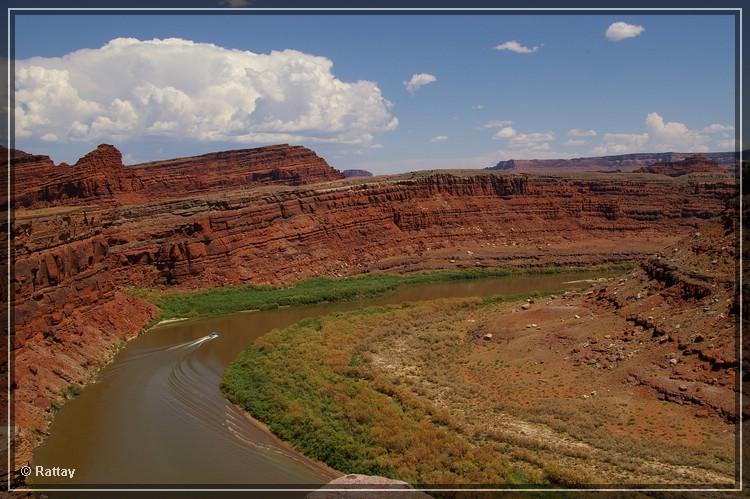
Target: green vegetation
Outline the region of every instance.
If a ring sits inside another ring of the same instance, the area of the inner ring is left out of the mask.
[[[263,310],[276,308],[281,306],[302,305],[358,299],[373,297],[404,286],[428,283],[530,274],[552,274],[574,271],[599,269],[604,271],[625,270],[630,266],[620,265],[616,266],[576,268],[560,267],[549,267],[537,269],[510,270],[506,269],[468,269],[403,275],[389,274],[370,274],[339,279],[321,278],[308,279],[288,287],[256,286],[233,286],[190,292],[162,292],[157,290],[130,288],[130,292],[152,302],[160,308],[159,320],[181,317],[215,316],[245,310]]]
[[[382,335],[397,335],[400,327],[408,323],[414,314],[414,305],[407,304],[399,306],[378,307],[302,321],[294,326],[268,333],[249,346],[225,372],[221,386],[228,398],[268,425],[272,431],[307,455],[345,472],[383,475],[417,483],[449,485],[459,483],[513,483],[527,481],[527,477],[512,467],[496,443],[476,447],[447,411],[414,394],[409,387],[393,381],[370,368],[375,356],[361,340]],[[367,325],[363,335],[356,338],[353,321]],[[479,300],[463,300],[462,306],[477,306]]]
[[[60,410],[66,401],[74,398],[78,396],[81,392],[83,387],[77,383],[71,383],[64,388],[60,393],[61,398],[62,396],[62,401],[55,398],[50,398],[50,413],[47,417],[51,419],[53,415]]]
[[[61,393],[64,399],[70,399],[74,398],[80,394],[82,389],[81,385],[74,383],[70,383]]]

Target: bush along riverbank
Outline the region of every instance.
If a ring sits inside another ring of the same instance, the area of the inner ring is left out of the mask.
[[[284,329],[272,331],[256,340],[225,370],[221,387],[228,399],[268,426],[271,431],[303,453],[343,472],[386,476],[414,484],[447,485],[466,483],[496,484],[546,482],[544,475],[526,466],[515,466],[503,443],[476,436],[445,407],[428,398],[414,374],[405,366],[393,365],[383,371],[384,363],[390,362],[385,345],[402,337],[425,334],[422,350],[414,355],[432,355],[435,363],[450,363],[449,352],[462,341],[463,330],[449,325],[479,308],[497,306],[522,297],[514,296],[489,299],[450,299],[372,308],[308,319]]]
[[[631,267],[625,265],[608,266],[566,267],[551,267],[527,269],[470,269],[409,274],[370,274],[337,279],[322,277],[309,279],[287,287],[259,286],[235,286],[193,291],[166,291],[133,288],[129,289],[132,294],[144,298],[160,308],[159,317],[151,323],[149,327],[163,320],[221,315],[238,311],[274,309],[283,306],[306,305],[318,303],[370,298],[406,286],[421,284],[521,275],[548,274],[581,271],[623,272]]]

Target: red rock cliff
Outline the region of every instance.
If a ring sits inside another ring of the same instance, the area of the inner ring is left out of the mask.
[[[72,167],[64,163],[55,166],[47,156],[34,156],[23,153],[12,159],[14,178],[14,203],[16,207],[38,207],[64,203],[101,203],[134,204],[148,200],[172,198],[202,192],[213,192],[269,184],[299,185],[343,178],[341,174],[313,152],[305,147],[284,145],[229,151],[128,166],[123,166],[121,153],[114,146],[103,144],[79,160]]]
[[[51,404],[68,384],[83,382],[119,342],[136,334],[155,313],[154,307],[121,291],[127,286],[196,288],[249,283],[290,283],[306,277],[324,275],[341,276],[379,270],[411,270],[453,267],[541,266],[619,262],[650,254],[692,230],[699,221],[719,214],[736,191],[732,175],[716,175],[709,178],[619,175],[555,176],[479,172],[455,174],[429,172],[307,186],[269,186],[253,190],[227,190],[221,164],[235,165],[228,175],[247,180],[248,169],[272,180],[294,177],[307,150],[286,147],[287,157],[266,170],[238,164],[242,151],[214,155],[211,161],[184,159],[133,168],[117,166],[119,155],[104,145],[72,167],[87,170],[86,180],[74,184],[76,193],[93,193],[51,210],[18,210],[11,230],[15,243],[15,271],[13,277],[16,424],[20,426],[18,460],[28,459],[31,445],[39,441],[48,421]],[[136,185],[141,192],[158,193],[181,182],[196,194],[176,199],[164,199],[114,206],[105,203],[79,204],[81,199],[106,199]],[[192,170],[212,161],[208,176],[190,177]],[[34,159],[34,169],[56,168],[42,159]],[[63,187],[24,191],[49,193],[67,193]],[[109,168],[124,170],[124,175],[105,178]],[[70,185],[41,178],[34,185]],[[267,164],[254,151],[254,165]],[[325,171],[324,162],[311,169]],[[224,190],[217,195],[211,194],[215,187]]]
[[[678,161],[658,162],[634,171],[637,173],[648,173],[661,174],[676,177],[692,173],[711,172],[722,172],[726,171],[716,163],[704,156],[694,156]]]

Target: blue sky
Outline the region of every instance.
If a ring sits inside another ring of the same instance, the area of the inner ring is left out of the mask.
[[[338,168],[366,168],[379,173],[429,168],[489,166],[502,159],[582,156],[660,150],[731,150],[734,120],[734,19],[730,16],[648,15],[485,15],[481,16],[427,15],[246,15],[58,16],[18,15],[15,19],[17,122],[16,148],[51,155],[55,161],[71,162],[103,141],[115,144],[133,162],[281,142],[301,143],[316,150]],[[614,22],[628,23],[630,37],[612,41],[604,34]],[[404,83],[419,73],[436,79],[410,92]],[[268,58],[247,57],[233,49],[261,54],[293,49]],[[527,52],[495,49],[513,40]],[[172,44],[141,43],[153,39],[182,39]],[[298,85],[299,73],[315,74]],[[118,44],[105,45],[117,38],[131,39]]]

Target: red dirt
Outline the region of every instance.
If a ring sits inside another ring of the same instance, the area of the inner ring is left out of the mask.
[[[734,216],[730,209],[724,218],[703,222],[693,233],[646,259],[625,275],[595,284],[590,290],[539,299],[527,305],[510,304],[489,314],[476,312],[474,337],[478,346],[467,359],[455,358],[461,379],[469,382],[482,397],[473,405],[502,406],[515,414],[532,415],[545,424],[579,432],[582,438],[597,434],[593,428],[586,429],[585,419],[605,427],[608,443],[620,438],[639,442],[640,446],[684,445],[681,451],[714,449],[723,459],[732,458],[736,423],[750,414],[748,406],[738,408],[738,305],[735,293],[735,233],[732,226]],[[565,416],[566,411],[582,419],[580,424]]]

